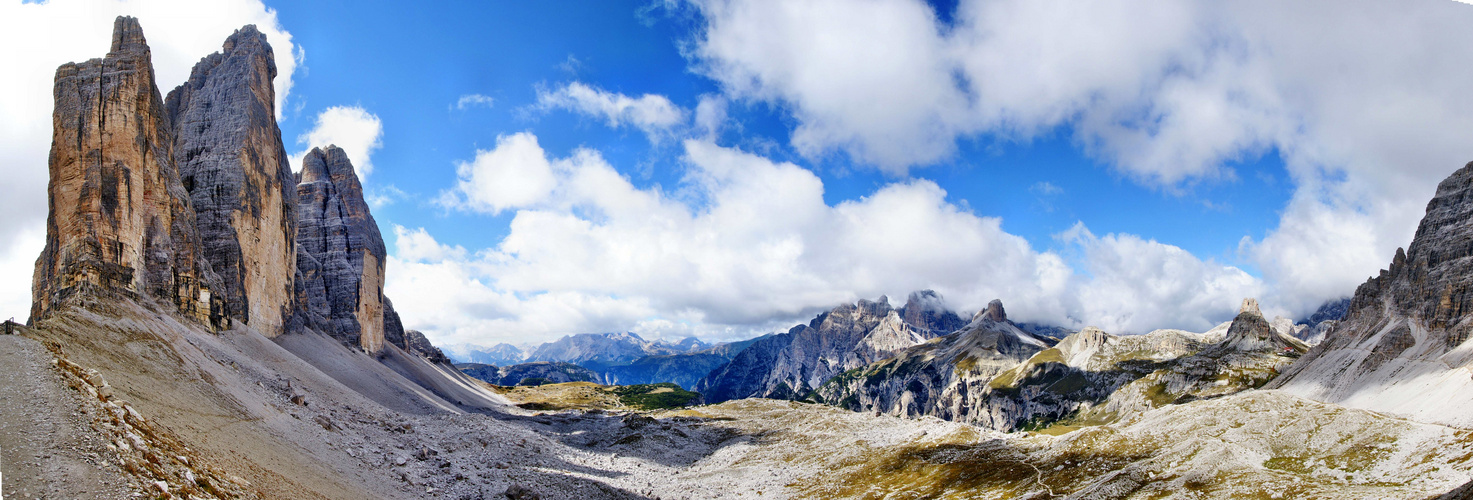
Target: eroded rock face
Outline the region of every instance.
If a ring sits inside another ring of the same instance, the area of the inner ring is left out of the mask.
[[[1466,427],[1473,424],[1473,355],[1465,345],[1473,332],[1473,162],[1458,170],[1440,183],[1408,250],[1398,249],[1389,267],[1357,288],[1343,319],[1326,332],[1323,340],[1272,385],[1301,396],[1342,405],[1394,413],[1424,421]]]
[[[380,352],[385,342],[385,302],[382,292],[386,251],[380,232],[363,197],[361,184],[347,155],[337,146],[330,146],[325,150],[316,147],[305,156],[297,185],[298,245],[297,265],[299,273],[296,292],[300,312],[305,325],[372,353]]]
[[[54,88],[53,139],[49,161],[49,205],[46,246],[35,266],[31,320],[36,321],[70,297],[91,292],[116,293],[164,305],[205,324],[211,322],[213,301],[216,327],[224,307],[212,294],[223,286],[205,259],[188,193],[180,183],[173,159],[171,125],[151,67],[151,53],[137,19],[120,16],[115,22],[111,47],[105,58],[63,65],[57,69]]]
[[[223,50],[203,58],[194,68],[188,81],[168,94],[167,109],[175,128],[173,155],[182,184],[189,192],[205,254],[225,287],[215,293],[227,301],[229,315],[247,323],[267,336],[279,335],[294,307],[293,281],[296,274],[296,201],[295,182],[275,119],[273,79],[276,75],[273,51],[265,36],[251,24],[238,30],[224,42]]]
[[[421,356],[433,363],[450,363],[449,359],[423,335],[423,333],[416,330],[406,330],[403,335],[404,343],[401,347],[408,352]]]

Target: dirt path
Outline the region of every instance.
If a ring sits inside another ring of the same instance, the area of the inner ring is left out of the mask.
[[[66,387],[51,363],[53,356],[37,341],[16,336],[0,335],[0,479],[3,499],[128,498],[131,492],[128,479],[109,458],[113,455],[89,424],[92,419],[76,392]]]

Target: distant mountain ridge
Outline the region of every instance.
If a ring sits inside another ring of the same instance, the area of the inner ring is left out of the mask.
[[[659,340],[649,341],[632,332],[615,333],[588,333],[565,336],[555,341],[543,344],[529,354],[525,361],[571,362],[598,371],[604,371],[609,367],[627,364],[645,356],[681,354],[707,348],[707,344],[693,337],[674,343]]]
[[[519,347],[505,343],[501,343],[488,347],[470,344],[452,344],[443,346],[442,349],[449,358],[456,364],[470,363],[506,366],[522,363],[526,358],[526,353]]]
[[[905,306],[893,308],[885,296],[876,301],[861,300],[854,304],[846,304],[819,315],[808,324],[795,326],[787,332],[758,339],[729,362],[713,371],[697,384],[696,388],[710,403],[750,397],[798,399],[839,373],[891,357],[899,351],[923,343],[961,327],[965,322],[953,312],[946,309],[935,291],[921,291],[910,294]]]
[[[1095,425],[1111,422],[1165,405],[1229,394],[1260,386],[1294,360],[1284,352],[1305,353],[1306,345],[1273,329],[1263,317],[1254,300],[1247,299],[1235,320],[1203,334],[1163,329],[1143,335],[1114,336],[1091,326],[1056,343],[1024,331],[1008,319],[997,301],[959,332],[907,350],[894,358],[839,375],[814,392],[809,399],[859,411],[910,417],[933,416],[1002,431],[1044,427],[1062,421]]]

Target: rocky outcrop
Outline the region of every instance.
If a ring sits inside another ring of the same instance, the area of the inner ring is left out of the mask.
[[[174,127],[173,156],[181,183],[190,194],[205,255],[225,286],[214,292],[228,303],[228,315],[248,324],[269,337],[281,333],[294,308],[293,282],[296,268],[296,185],[275,119],[273,79],[277,73],[272,48],[254,25],[239,29],[224,42],[223,50],[205,57],[193,68],[189,80],[168,94],[166,106]]]
[[[1138,336],[1113,336],[1091,326],[1049,347],[1047,340],[1025,332],[1009,321],[1000,303],[995,301],[966,328],[939,341],[914,347],[891,359],[836,376],[812,394],[811,399],[857,411],[912,417],[931,416],[966,422],[1001,431],[1040,428],[1062,422],[1071,425],[1098,425],[1169,404],[1220,396],[1260,386],[1307,349],[1303,344],[1272,329],[1250,298],[1234,321],[1206,334],[1164,329]]]
[[[53,139],[49,160],[49,206],[46,245],[35,266],[31,322],[37,321],[72,297],[102,293],[142,299],[176,311],[199,322],[220,326],[224,305],[214,296],[223,286],[204,256],[189,195],[181,184],[173,158],[171,124],[155,81],[150,51],[137,19],[120,16],[115,22],[110,50],[104,58],[63,65],[57,69],[54,88]]]
[[[379,352],[385,344],[385,301],[382,293],[386,250],[379,230],[363,197],[362,188],[353,166],[344,151],[334,145],[324,150],[316,147],[305,156],[297,185],[297,270],[300,274],[295,287],[295,297],[304,325],[371,353]]]
[[[786,333],[762,338],[739,353],[727,364],[714,370],[696,386],[709,402],[754,397],[785,399],[800,399],[835,375],[892,357],[898,352],[925,342],[947,332],[941,331],[963,322],[956,314],[938,306],[940,299],[932,292],[918,292],[911,295],[906,307],[892,308],[885,296],[876,301],[862,300],[855,304],[846,304],[818,316],[807,325],[796,326]]]
[[[400,346],[403,350],[422,357],[433,363],[437,363],[450,364],[449,359],[424,336],[422,332],[415,330],[408,330],[403,333],[404,344]]]
[[[1272,385],[1303,397],[1461,427],[1473,426],[1473,352],[1466,345],[1473,332],[1473,162],[1441,181],[1407,250],[1398,249],[1389,266],[1357,288],[1343,319],[1309,352]]]

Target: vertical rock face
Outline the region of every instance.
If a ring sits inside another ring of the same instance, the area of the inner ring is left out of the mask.
[[[382,292],[386,250],[379,230],[363,197],[361,185],[352,165],[342,149],[330,145],[326,150],[315,148],[305,156],[297,185],[298,245],[297,263],[300,274],[295,290],[305,325],[372,353],[380,352],[385,342],[385,302]]]
[[[1441,181],[1407,250],[1398,249],[1389,267],[1358,287],[1342,320],[1325,334],[1325,338],[1271,385],[1298,395],[1327,402],[1403,415],[1422,421],[1465,427],[1473,425],[1473,352],[1466,343],[1473,334],[1473,162]]]
[[[204,258],[188,194],[180,183],[173,159],[171,125],[154,78],[150,52],[137,19],[120,16],[115,22],[111,47],[105,58],[61,65],[56,72],[53,140],[49,161],[49,210],[46,247],[38,259],[33,280],[32,321],[38,320],[74,294],[90,291],[112,292],[170,305],[183,314],[205,323],[212,320],[211,293],[222,287]],[[223,308],[216,298],[216,312]]]
[[[296,203],[295,182],[275,119],[273,78],[277,75],[273,52],[264,35],[248,24],[227,39],[222,51],[203,58],[194,68],[188,81],[168,94],[166,106],[174,127],[173,156],[182,184],[190,195],[206,257],[225,287],[215,292],[228,303],[228,315],[248,323],[267,336],[279,334],[294,307],[293,284],[296,267]]]

